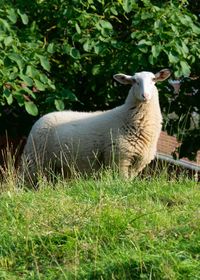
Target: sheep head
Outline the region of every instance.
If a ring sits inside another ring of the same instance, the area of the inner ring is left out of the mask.
[[[159,73],[153,74],[154,73],[144,71],[144,72],[135,73],[133,76],[122,74],[117,74],[113,76],[115,80],[121,83],[122,84],[129,84],[133,87],[131,87],[131,91],[136,99],[140,101],[141,102],[148,102],[152,98],[155,93],[157,93],[157,89],[155,85],[157,81],[163,81],[169,77],[171,73],[169,69],[164,69],[158,72]]]

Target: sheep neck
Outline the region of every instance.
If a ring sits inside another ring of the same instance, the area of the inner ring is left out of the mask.
[[[138,139],[137,143],[142,140],[139,139],[145,139],[146,147],[145,149],[143,145],[144,150],[149,151],[152,149],[155,150],[155,147],[151,147],[156,145],[151,143],[155,143],[155,139],[158,139],[160,133],[162,122],[162,117],[160,109],[159,101],[158,96],[158,92],[155,93],[151,100],[147,103],[133,100],[133,94],[130,99],[129,95],[124,105],[124,108],[127,115],[127,107],[128,109],[128,114],[125,118],[124,128],[124,134],[127,138],[132,137],[132,135]]]

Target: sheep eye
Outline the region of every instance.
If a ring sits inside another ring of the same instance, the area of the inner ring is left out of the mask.
[[[139,84],[139,82],[134,78],[132,78],[132,82],[135,84]]]

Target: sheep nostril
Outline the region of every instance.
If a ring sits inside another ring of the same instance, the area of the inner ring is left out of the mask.
[[[145,100],[149,100],[150,99],[150,95],[147,93],[143,93],[142,96],[144,99]]]
[[[146,100],[146,96],[143,92],[142,96],[144,100]]]

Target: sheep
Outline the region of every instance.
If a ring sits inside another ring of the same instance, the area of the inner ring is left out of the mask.
[[[111,110],[92,112],[84,112],[66,111],[49,113],[41,117],[33,126],[28,137],[22,156],[22,161],[21,170],[23,171],[25,180],[30,180],[34,185],[37,181],[37,174],[38,170],[45,172],[50,166],[68,178],[72,176],[72,169],[83,174],[91,174],[91,172],[97,171],[104,167],[117,168],[118,172],[126,178],[131,178],[137,175],[156,156],[156,148],[162,125],[162,117],[159,102],[156,82],[166,80],[170,75],[169,69],[164,69],[155,74],[148,72],[142,72],[136,73],[132,76],[123,74],[117,74],[112,77],[119,83],[131,86],[127,97],[124,104]]]

